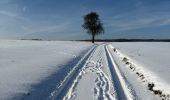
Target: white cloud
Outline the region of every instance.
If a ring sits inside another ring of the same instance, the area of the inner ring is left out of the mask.
[[[25,32],[26,35],[39,33],[42,32],[63,32],[68,31],[69,27],[70,29],[71,23],[72,22],[65,22],[55,25],[46,25],[48,26],[44,25],[38,25],[33,27],[23,26],[21,28],[26,31]]]
[[[108,27],[114,29],[114,31],[124,31],[138,29],[152,27],[156,27],[166,25],[170,25],[170,15],[169,17],[165,16],[167,17],[163,16],[152,16],[148,17],[140,17],[136,19],[131,19],[125,20],[122,18],[118,20],[109,21],[111,22],[111,24],[107,24],[106,27]]]
[[[0,14],[5,16],[12,17],[16,17],[18,15],[15,13],[3,10],[0,10]]]

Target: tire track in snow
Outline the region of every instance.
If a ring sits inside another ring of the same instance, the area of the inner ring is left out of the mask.
[[[131,92],[130,91],[128,87],[128,85],[125,81],[124,77],[121,75],[120,70],[119,70],[117,65],[114,60],[107,46],[106,44],[105,49],[108,60],[110,70],[112,77],[113,83],[114,81],[114,86],[116,90],[117,98],[119,100],[134,100],[135,98]]]
[[[128,85],[125,81],[124,77],[121,74],[119,70],[112,57],[110,52],[105,44],[97,46],[92,52],[88,54],[87,60],[86,58],[79,62],[82,62],[83,60],[84,64],[79,64],[82,65],[78,67],[77,71],[75,71],[73,75],[71,74],[72,77],[67,78],[67,84],[64,85],[62,90],[64,90],[64,92],[63,94],[61,90],[59,93],[63,97],[59,99],[69,100],[75,100],[78,94],[76,92],[78,86],[80,82],[82,77],[84,77],[84,75],[89,73],[93,73],[96,75],[96,79],[94,83],[95,87],[94,88],[94,96],[95,96],[97,100],[117,100],[115,99],[122,100],[133,100],[133,94],[130,93],[127,85]],[[109,67],[109,71],[111,75],[111,77],[106,74],[103,69],[103,67]],[[61,97],[61,96],[56,95],[54,99],[58,99],[58,97]],[[106,63],[107,61],[108,65]]]
[[[89,57],[90,56],[92,55],[97,47],[96,45],[90,49],[83,57],[76,65],[68,74],[65,78],[61,83],[59,87],[56,87],[56,88],[51,94],[49,97],[50,100],[57,100],[55,99],[60,100],[62,100],[65,95],[68,91],[68,90],[72,84],[75,80],[76,76],[78,76],[79,72],[82,67],[82,64],[83,66],[86,62],[86,61]]]
[[[86,73],[87,71],[91,71],[91,72],[96,74],[97,76],[96,80],[95,81],[94,95],[96,96],[96,99],[101,100],[114,100],[115,98],[114,93],[112,93],[110,92],[114,89],[110,89],[113,88],[112,82],[107,75],[103,72],[102,67],[105,66],[101,63],[103,63],[103,59],[102,54],[104,54],[104,49],[103,51],[104,46],[103,45],[99,45],[101,46],[98,46],[96,50],[92,53],[86,63],[77,77],[74,81],[74,82],[66,96],[65,95],[64,100],[72,100],[76,98],[76,92],[75,94],[76,88],[81,78],[82,76],[83,78],[83,73]]]
[[[89,59],[92,59],[93,55],[94,55],[96,50],[98,47],[96,47],[94,51],[93,49],[93,51],[89,56],[89,57],[84,65],[81,66],[83,66],[81,70],[80,68],[80,71],[76,77],[73,83],[69,89],[67,94],[63,97],[63,100],[71,100],[75,99],[76,95],[75,90],[76,92],[76,88],[84,72],[84,75],[86,73],[85,70],[91,66],[87,66],[90,65],[94,65],[94,62]]]

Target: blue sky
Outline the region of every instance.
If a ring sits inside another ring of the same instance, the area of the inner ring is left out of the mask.
[[[39,38],[51,40],[66,40],[81,39],[85,39],[92,38],[82,29],[81,25],[83,24],[83,16],[89,12],[94,11],[98,13],[104,25],[105,30],[105,34],[99,36],[96,38],[170,38],[170,0],[0,0],[0,38],[9,39],[34,38]]]

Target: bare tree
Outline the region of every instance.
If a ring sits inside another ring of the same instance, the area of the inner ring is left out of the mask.
[[[87,32],[88,34],[92,35],[92,42],[93,44],[95,40],[95,36],[99,34],[104,33],[104,30],[103,25],[100,20],[99,17],[99,15],[95,12],[92,12],[88,13],[88,14],[84,16],[84,24],[82,26]]]

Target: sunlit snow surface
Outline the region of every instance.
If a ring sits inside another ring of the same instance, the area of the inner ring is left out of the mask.
[[[80,64],[82,58],[85,57],[92,48],[95,47],[92,43],[87,42],[55,41],[46,41],[12,40],[0,40],[0,100],[40,100],[50,100],[51,96],[55,98],[55,92],[59,92],[57,87],[65,86],[62,82],[68,74],[74,67],[79,61]],[[114,93],[116,88],[113,87],[114,82],[117,82],[111,76],[109,68],[114,66],[108,66],[108,57],[104,46],[108,46],[108,51],[112,54],[114,59],[118,65],[117,67],[120,69],[120,74],[125,77],[125,84],[132,88],[133,95],[137,99],[146,100],[149,98],[154,100],[159,99],[151,93],[147,88],[147,84],[143,84],[135,75],[134,73],[129,70],[119,57],[119,55],[114,52],[112,47],[114,47],[124,56],[128,57],[131,62],[136,65],[137,71],[141,71],[145,75],[147,80],[155,83],[158,88],[167,92],[169,92],[170,88],[169,84],[170,82],[170,60],[170,43],[164,42],[124,42],[120,43],[118,42],[114,42],[110,45],[106,45],[110,43],[99,43],[98,48],[88,57],[87,55],[88,60],[82,60],[86,63],[82,66],[82,68],[74,80],[73,76],[73,82],[72,86],[76,88],[69,87],[68,93],[66,93],[65,98],[73,97],[75,99],[80,99],[87,98],[88,100],[102,97],[100,93],[102,94],[111,95],[107,97],[114,97],[111,99],[116,99]],[[98,86],[101,82],[104,86]],[[105,88],[109,86],[109,89]],[[100,91],[107,90],[104,92]],[[102,96],[106,98],[105,95]]]
[[[145,74],[149,80],[154,82],[158,85],[157,86],[166,91],[169,92],[170,88],[170,60],[170,43],[168,42],[120,42],[116,42],[112,43],[112,47],[113,46],[119,50],[122,54],[130,58],[131,61],[137,65],[136,67],[144,73],[142,74]]]
[[[22,96],[31,95],[32,95],[36,94],[36,98],[42,99],[40,97],[46,96],[50,95],[50,87],[54,87],[59,83],[60,79],[61,78],[66,74],[63,74],[68,72],[73,66],[89,49],[92,45],[91,43],[79,42],[73,42],[51,41],[37,41],[17,40],[0,40],[0,100],[15,99],[22,99]],[[54,75],[53,74],[59,73],[57,72],[61,72],[57,75]],[[40,88],[39,92],[35,89]],[[44,82],[42,85],[40,83]],[[48,85],[46,83],[50,83]],[[47,89],[44,87],[49,87],[47,88]],[[44,90],[40,89],[44,88]],[[54,76],[51,78],[52,75]],[[71,62],[72,64],[69,63]],[[55,82],[50,82],[53,81]]]

